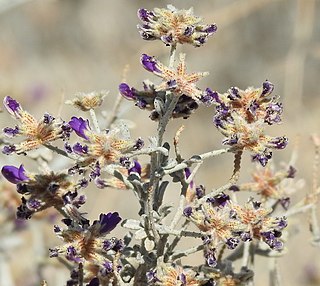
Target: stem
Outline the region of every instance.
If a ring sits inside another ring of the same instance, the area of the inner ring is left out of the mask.
[[[163,117],[160,119],[158,129],[158,141],[157,143],[159,147],[162,145],[163,137],[165,130],[170,119],[174,109],[179,99],[179,96],[173,95],[173,96],[165,113]]]
[[[171,229],[170,227],[162,225],[157,225],[157,228],[160,234],[169,234],[180,237],[181,239],[181,236],[190,237],[199,238],[203,236],[203,233],[190,231],[185,230],[185,228],[178,230]]]
[[[195,253],[204,249],[204,245],[202,244],[199,245],[185,250],[177,251],[172,255],[171,260],[174,261],[182,257],[188,256],[189,255]]]
[[[6,257],[4,252],[0,251],[0,283],[1,285],[14,286],[13,278],[12,277],[12,273],[10,268],[9,261],[8,257]]]
[[[118,94],[117,98],[112,111],[110,116],[106,125],[108,129],[111,126],[112,124],[118,117],[117,115],[122,101],[123,100],[123,96],[120,94]]]
[[[311,222],[313,238],[312,244],[316,245],[320,245],[320,231],[317,214],[317,207],[314,203],[311,208]]]
[[[95,111],[93,110],[95,109],[90,109],[90,114],[92,121],[93,124],[97,133],[101,133],[101,132],[98,122]]]
[[[243,254],[242,259],[242,267],[248,267],[249,263],[250,246],[250,242],[244,242]]]
[[[272,286],[279,286],[281,285],[280,280],[280,273],[278,269],[278,262],[277,258],[272,257],[269,261],[269,285]]]
[[[174,166],[173,168],[165,170],[163,172],[164,175],[171,174],[191,166],[192,164],[196,163],[200,164],[201,162],[202,161],[208,158],[214,157],[231,151],[231,148],[225,148],[227,149],[222,149],[210,151],[211,152],[204,153],[200,155],[193,156],[190,158]]]
[[[224,185],[217,189],[211,191],[210,193],[198,200],[198,205],[199,205],[204,202],[209,198],[213,197],[222,192],[225,191],[231,187],[232,185],[229,181],[228,183]]]
[[[162,156],[157,153],[153,153],[151,160],[151,174],[149,187],[148,191],[147,202],[145,211],[149,222],[149,226],[151,227],[156,244],[160,241],[160,236],[155,227],[154,218],[152,214],[154,201],[158,200],[153,196],[157,191],[159,186],[160,178],[156,176],[156,171],[160,168],[161,160]],[[160,118],[157,130],[158,131],[157,142],[157,147],[162,147],[163,136],[167,125],[174,109],[179,99],[177,95],[172,97],[171,102],[168,94],[167,96],[168,105],[166,104],[167,109],[166,110],[164,116]],[[169,67],[173,67],[175,55],[176,45],[172,45],[170,50]],[[163,244],[165,244],[165,240]]]
[[[176,227],[182,215],[184,207],[185,201],[185,193],[180,195],[179,206],[175,215],[170,225],[170,228],[173,229]]]
[[[169,61],[169,68],[172,68],[174,65],[175,58],[176,48],[176,44],[173,44],[171,47]]]
[[[156,147],[152,148],[145,148],[138,151],[134,152],[131,154],[126,155],[126,157],[130,158],[141,155],[149,155],[155,152],[159,152],[163,154],[164,156],[168,156],[168,150],[166,148],[162,147]]]
[[[42,145],[54,152],[58,154],[73,160],[77,159],[73,157],[65,151],[61,149],[58,147],[48,144],[44,144]]]

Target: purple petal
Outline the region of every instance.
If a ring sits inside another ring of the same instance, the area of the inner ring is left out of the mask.
[[[146,54],[142,54],[141,59],[141,63],[145,69],[151,72],[154,72],[161,73],[157,66],[157,62],[155,58],[147,55]]]
[[[283,149],[287,146],[288,142],[288,138],[284,136],[282,137],[275,137],[271,139],[268,143],[268,147],[269,146],[276,149]]]
[[[193,26],[190,26],[186,27],[186,28],[184,32],[184,36],[190,37],[194,32],[194,30],[195,30]]]
[[[126,83],[121,83],[119,86],[119,91],[121,95],[125,97],[125,98],[129,100],[136,99],[136,97],[134,93],[134,89],[129,87]]]
[[[25,175],[25,170],[22,164],[19,168],[18,168],[14,166],[6,165],[5,167],[4,165],[1,171],[2,175],[10,182],[14,184],[17,184],[21,182],[25,181],[29,179],[30,178]]]
[[[86,145],[81,145],[78,141],[77,143],[73,145],[72,150],[75,153],[79,155],[87,154],[88,152],[88,146]]]
[[[6,96],[3,102],[5,107],[9,113],[15,116],[17,116],[18,112],[22,110],[20,105],[17,101],[13,99],[9,96]]]
[[[5,127],[3,130],[4,134],[8,137],[11,138],[19,134],[19,127],[17,126],[14,127],[16,128]]]
[[[16,151],[16,149],[15,145],[7,145],[2,148],[2,153],[6,155],[9,155]]]
[[[140,9],[139,9],[137,14],[140,20],[144,22],[149,22],[150,20],[149,18],[154,16],[153,12],[147,10],[147,9],[142,8]]]
[[[189,217],[192,215],[192,211],[193,213],[192,207],[188,206],[189,207],[186,207],[183,211],[184,216]]]
[[[69,120],[69,124],[73,130],[74,130],[77,135],[87,140],[89,140],[88,136],[84,133],[90,129],[89,122],[88,120],[84,120],[83,118],[79,117],[73,117],[72,117],[70,122]]]
[[[213,25],[209,25],[208,27],[205,27],[207,28],[203,31],[209,34],[210,35],[216,32],[217,30],[217,26],[215,24],[211,24]]]
[[[265,81],[263,84],[263,90],[261,95],[263,96],[267,96],[271,94],[272,93],[274,89],[274,85],[270,82],[269,81]]]
[[[108,214],[100,214],[99,220],[100,226],[101,224],[100,229],[99,231],[101,235],[102,234],[108,233],[114,229],[121,220],[120,216],[119,216],[118,212],[114,212],[114,213],[109,212]]]
[[[128,173],[130,174],[134,172],[135,173],[139,173],[137,174],[141,175],[141,166],[138,161],[134,160],[134,166],[129,169],[128,168]]]

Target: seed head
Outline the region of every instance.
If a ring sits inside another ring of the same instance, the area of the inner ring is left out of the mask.
[[[155,8],[152,12],[143,8],[138,10],[138,16],[142,22],[138,27],[141,37],[145,40],[154,40],[159,39],[167,46],[179,44],[190,44],[196,47],[203,45],[207,41],[208,37],[212,35],[216,32],[217,28],[216,24],[207,25],[202,23],[202,19],[193,14],[193,9],[185,10],[179,10],[169,4],[166,9]]]

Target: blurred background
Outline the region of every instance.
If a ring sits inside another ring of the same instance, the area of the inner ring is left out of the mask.
[[[298,171],[298,178],[304,178],[306,184],[294,195],[293,200],[298,202],[311,188],[314,153],[311,134],[320,132],[320,90],[318,86],[320,66],[320,2],[315,0],[237,0],[167,1],[145,0],[138,1],[120,0],[114,1],[92,0],[0,0],[0,87],[1,97],[9,95],[16,99],[32,114],[39,118],[47,111],[53,114],[61,112],[61,116],[67,120],[73,115],[87,116],[69,106],[61,107],[61,102],[72,98],[76,92],[108,90],[109,94],[100,111],[108,113],[112,108],[118,93],[118,84],[124,80],[131,86],[141,88],[142,80],[148,78],[156,82],[155,78],[141,67],[139,60],[141,53],[157,56],[164,62],[168,60],[169,48],[158,41],[142,41],[135,26],[139,23],[136,13],[139,8],[165,7],[169,3],[183,10],[193,6],[195,15],[202,16],[205,23],[216,23],[219,31],[202,47],[183,46],[178,48],[187,54],[188,71],[209,71],[210,75],[199,83],[200,87],[224,92],[233,85],[243,89],[249,86],[260,87],[266,78],[276,85],[274,93],[280,96],[285,108],[282,124],[269,131],[272,135],[289,137],[290,145],[283,151],[274,153],[274,165],[278,166],[283,162],[287,163],[291,160],[293,151],[297,150],[298,157],[295,166]],[[23,285],[39,285],[38,280],[45,277],[51,285],[63,285],[68,275],[57,262],[42,261],[47,249],[61,243],[53,237],[51,224],[46,231],[36,231],[47,227],[43,221],[31,223],[28,229],[20,233],[8,231],[0,225],[0,250],[3,267],[7,267],[8,282],[0,286]],[[291,236],[287,245],[288,253],[279,259],[283,285],[320,285],[320,252],[310,245],[307,217],[302,215],[288,222],[295,226],[290,229]],[[213,108],[200,107],[189,120],[180,119],[170,123],[166,139],[170,142],[178,128],[184,123],[185,129],[181,138],[182,155],[186,158],[194,154],[221,148],[222,137],[212,124]],[[93,189],[87,192],[89,198],[85,209],[91,218],[96,218],[100,212],[117,210],[123,218],[137,217],[138,203],[131,203],[134,195],[115,190],[100,190]],[[218,187],[228,180],[232,172],[232,155],[224,156],[204,163],[196,178],[196,183],[205,185],[209,189]],[[149,113],[138,109],[130,102],[123,102],[120,108],[121,117],[134,121],[135,125],[131,131],[133,139],[142,136],[147,142],[147,137],[155,134],[156,124],[148,119]],[[267,259],[258,258],[257,265],[256,285],[268,285]],[[250,161],[250,156],[245,153],[240,182],[247,182],[255,167]],[[0,154],[0,163],[19,165],[22,159],[15,156],[8,157]],[[13,126],[14,122],[5,111],[0,116],[0,127]],[[179,186],[167,195],[167,200],[174,201],[178,198]],[[36,165],[29,161],[27,168],[36,170]],[[64,163],[54,165],[58,170]]]

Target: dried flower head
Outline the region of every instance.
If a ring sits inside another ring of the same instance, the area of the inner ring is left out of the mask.
[[[242,226],[242,230],[239,234],[242,240],[247,241],[255,238],[259,240],[262,240],[269,245],[270,248],[276,250],[282,250],[283,246],[283,243],[280,238],[282,234],[282,230],[287,226],[286,217],[271,217],[272,209],[266,209],[262,207],[260,202],[249,200],[244,206],[233,204],[232,208],[234,212],[234,216],[241,222]]]
[[[214,197],[210,198],[199,206],[189,206],[184,209],[184,215],[198,227],[205,235],[203,236],[204,254],[208,265],[214,267],[217,265],[216,250],[223,245],[226,245],[228,249],[235,249],[241,241],[250,241],[254,239],[262,240],[268,244],[271,249],[280,250],[284,247],[280,238],[282,231],[287,225],[285,217],[279,218],[275,218],[270,216],[272,209],[265,209],[261,207],[261,203],[257,202],[251,200],[244,206],[231,202],[229,196],[222,193]]]
[[[130,161],[128,160],[127,166],[121,168],[117,168],[117,171],[121,173],[122,175],[126,176],[134,175],[136,179],[140,180],[142,182],[146,182],[150,177],[150,164],[143,165],[141,166],[139,162],[136,160]],[[95,182],[97,187],[100,188],[104,188],[108,187],[118,189],[124,190],[128,189],[128,187],[124,182],[119,179],[115,177],[111,177],[106,179],[98,178]],[[122,164],[122,160],[127,158],[120,158],[120,164]]]
[[[156,91],[156,87],[151,81],[147,80],[143,82],[143,89],[141,91],[129,86],[125,83],[121,83],[119,86],[119,90],[122,96],[128,100],[135,102],[135,105],[142,109],[150,110],[151,112],[150,118],[153,120],[158,120],[163,114],[162,105],[159,109],[159,104],[165,105],[166,97],[166,91]],[[199,104],[195,100],[188,96],[182,94],[179,99],[174,109],[172,114],[172,118],[182,118],[186,119],[198,108]]]
[[[225,94],[217,94],[207,89],[207,94],[213,94],[212,98],[216,105],[216,113],[213,119],[215,125],[225,137],[223,144],[229,145],[239,150],[248,149],[252,154],[253,160],[258,161],[264,167],[272,156],[272,149],[282,149],[286,147],[288,140],[286,136],[278,137],[272,137],[264,134],[265,126],[281,122],[280,115],[282,112],[282,105],[276,101],[276,98],[269,97],[273,90],[273,86],[270,82],[266,81],[260,89],[249,88],[244,91],[237,88],[232,88]]]
[[[271,166],[266,166],[264,169],[258,166],[257,170],[252,174],[253,182],[241,184],[238,188],[242,191],[249,191],[257,193],[261,196],[261,201],[264,202],[271,199],[278,201],[286,210],[289,206],[290,200],[289,195],[293,190],[288,185],[288,180],[292,180],[295,176],[296,170],[291,165],[287,169],[283,169],[279,171],[275,171]],[[301,185],[301,181],[297,182],[297,186]]]
[[[142,147],[141,139],[134,141],[130,139],[130,135],[127,127],[120,123],[118,126],[106,131],[103,133],[99,133],[92,131],[89,125],[89,121],[79,117],[72,117],[69,124],[76,134],[84,139],[84,144],[77,142],[72,146],[71,151],[79,156],[79,160],[83,166],[94,165],[98,168],[101,168],[107,164],[118,163],[121,157],[125,156],[126,153],[129,153]]]
[[[117,212],[111,213],[112,212],[100,215],[99,220],[95,220],[90,226],[89,223],[83,225],[77,224],[68,219],[63,220],[68,228],[66,229],[61,229],[58,225],[53,228],[58,237],[62,239],[65,243],[64,245],[50,249],[50,257],[64,256],[67,260],[77,264],[81,263],[86,271],[85,272],[84,281],[88,282],[95,278],[100,279],[104,281],[110,279],[110,276],[113,276],[113,272],[119,270],[114,268],[114,264],[115,254],[121,252],[124,246],[122,240],[113,237],[111,238],[106,238],[106,235],[110,233],[117,225],[122,220]]]
[[[92,109],[94,109],[102,105],[103,100],[108,93],[109,92],[104,91],[98,92],[93,91],[95,92],[86,93],[80,92],[76,94],[74,99],[66,101],[66,104],[70,104],[83,111],[88,111]]]
[[[164,81],[154,89],[157,91],[168,91],[172,92],[176,96],[180,96],[184,95],[189,97],[195,100],[199,100],[203,96],[204,92],[197,87],[196,87],[195,83],[199,81],[203,77],[208,75],[208,72],[196,72],[188,74],[186,71],[185,54],[180,54],[179,62],[176,69],[170,68],[165,66],[156,59],[154,57],[143,54],[141,57],[141,62],[143,66],[147,71],[151,72],[162,79]]]
[[[80,197],[75,189],[75,183],[71,182],[67,174],[63,173],[56,173],[52,172],[47,174],[35,174],[26,172],[22,164],[19,168],[13,166],[7,165],[3,167],[1,171],[4,177],[9,181],[17,185],[17,192],[23,195],[21,199],[22,203],[17,209],[17,218],[24,219],[29,219],[35,214],[51,207],[54,207],[58,209],[62,209],[75,220],[82,221],[83,219],[81,215],[77,209],[84,204],[86,199],[82,194]]]
[[[196,277],[196,273],[189,269],[184,271],[183,267],[175,265],[167,264],[162,263],[157,269],[157,271],[152,271],[147,274],[149,285],[174,286],[199,286],[201,285],[200,281]]]
[[[61,138],[63,139],[68,138],[70,131],[69,127],[62,121],[54,118],[54,117],[47,113],[45,113],[42,119],[38,121],[30,114],[26,111],[23,110],[20,104],[9,96],[4,97],[4,105],[9,113],[17,120],[21,123],[13,128],[7,127],[3,129],[5,135],[10,138],[20,135],[26,136],[26,140],[22,141],[21,143],[9,145],[4,147],[2,151],[5,154],[9,154],[14,153],[21,154],[26,152],[32,150],[39,148],[42,144],[50,144],[51,142]]]
[[[203,45],[207,41],[208,37],[212,35],[216,32],[217,28],[215,24],[208,25],[202,24],[202,20],[200,17],[194,16],[192,7],[188,10],[179,10],[169,4],[166,9],[162,9],[156,8],[152,11],[143,8],[138,10],[138,16],[143,23],[142,25],[138,25],[141,37],[145,40],[154,40],[158,39],[167,45],[186,44],[190,44],[196,47]]]

